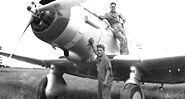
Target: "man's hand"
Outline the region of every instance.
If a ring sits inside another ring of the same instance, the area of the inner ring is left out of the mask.
[[[92,46],[94,43],[94,42],[93,38],[91,38],[88,40],[90,45]]]
[[[97,17],[101,20],[103,20],[103,17],[101,16]]]

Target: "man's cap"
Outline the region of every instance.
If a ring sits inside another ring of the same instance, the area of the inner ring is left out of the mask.
[[[95,47],[99,48],[103,48],[101,49],[105,50],[105,46],[101,44],[99,44]]]

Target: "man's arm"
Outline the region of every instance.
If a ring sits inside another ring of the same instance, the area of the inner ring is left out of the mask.
[[[110,29],[111,31],[115,31],[111,27],[110,23],[108,22],[108,14],[106,13],[104,16],[99,16],[99,18],[100,20],[104,20],[105,23],[106,23],[107,26],[106,29]],[[104,19],[105,19],[105,20]]]
[[[109,60],[106,62],[106,74],[105,79],[103,83],[106,84],[108,83],[108,79],[111,73],[111,64]]]
[[[124,24],[126,20],[126,19],[120,12],[119,14],[119,18],[121,18],[123,22]]]
[[[102,15],[100,15],[99,18],[101,20],[106,19],[106,17]]]
[[[92,48],[94,53],[97,55],[97,51],[94,46],[94,44],[93,46],[94,42],[93,38],[90,38],[89,40],[89,44]]]
[[[100,15],[99,18],[101,20],[106,19],[106,21],[108,17],[108,13],[103,14],[105,15]]]
[[[109,68],[106,72],[105,81],[104,81],[106,85],[108,82],[108,78],[110,75],[110,70]]]
[[[94,46],[95,45],[91,45],[92,48],[94,53],[97,55],[97,51]]]

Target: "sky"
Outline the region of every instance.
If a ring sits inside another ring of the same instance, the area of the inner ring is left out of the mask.
[[[181,54],[185,55],[185,27],[185,11],[184,0],[100,0],[93,0],[89,3],[85,4],[90,10],[99,15],[103,15],[104,13],[109,11],[109,3],[113,1],[117,3],[117,11],[121,12],[126,18],[125,28],[128,39],[130,45],[137,43],[141,44],[142,48],[142,51],[148,55],[165,54],[165,55],[170,54]],[[51,46],[41,41],[35,37],[30,28],[29,27],[17,47],[16,46],[19,39],[23,31],[27,24],[30,17],[30,13],[26,9],[27,3],[32,0],[3,0],[0,5],[0,13],[1,11],[0,20],[0,46],[2,46],[5,52],[15,53],[16,54],[35,58],[42,59],[50,59],[57,58],[63,54],[63,52],[59,50],[55,50],[51,48]],[[12,61],[14,62],[6,62],[10,64],[10,65],[14,64],[21,66],[23,63]]]

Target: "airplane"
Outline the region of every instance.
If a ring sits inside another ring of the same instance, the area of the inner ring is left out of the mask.
[[[4,52],[0,52],[0,56],[1,55],[30,63],[39,65],[43,67],[50,68],[50,72],[42,80],[39,84],[37,88],[37,99],[55,99],[59,96],[64,96],[66,92],[71,90],[68,86],[66,82],[63,77],[64,74],[67,74],[85,78],[93,79],[97,79],[96,59],[96,55],[94,54],[92,49],[88,46],[89,42],[88,43],[89,38],[93,38],[95,44],[101,44],[105,45],[105,50],[106,54],[110,59],[112,65],[113,71],[114,81],[125,81],[120,91],[120,99],[144,99],[145,97],[143,90],[141,86],[142,83],[150,83],[171,84],[185,83],[185,61],[184,63],[185,56],[183,55],[154,57],[138,56],[130,54],[128,55],[119,55],[119,42],[114,36],[111,30],[106,27],[106,23],[98,18],[96,14],[87,9],[81,5],[83,3],[87,1],[71,0],[49,1],[41,0],[39,7],[32,3],[27,9],[32,13],[32,17],[22,35],[24,35],[27,28],[31,25],[32,30],[35,36],[42,41],[49,44],[54,48],[58,48],[64,51],[64,56],[62,56],[57,59],[49,59],[45,60],[22,56],[8,53]]]

